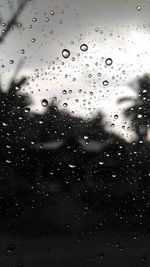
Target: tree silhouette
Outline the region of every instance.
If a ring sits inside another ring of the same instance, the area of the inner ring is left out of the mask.
[[[35,116],[35,118],[37,130],[39,137],[39,142],[47,142],[58,139],[60,140],[62,139],[66,139],[71,136],[74,135],[78,135],[78,131],[81,130],[83,124],[83,120],[77,117],[72,116],[69,112],[65,112],[58,109],[57,105],[52,101],[47,108],[47,109],[46,113],[38,115]]]
[[[150,75],[146,74],[143,77],[138,80],[138,87],[137,91],[138,97],[134,100],[130,98],[127,97],[119,99],[118,103],[122,103],[128,101],[134,101],[134,104],[132,105],[124,111],[124,115],[131,120],[131,123],[134,130],[139,140],[147,141],[147,135],[150,123]]]

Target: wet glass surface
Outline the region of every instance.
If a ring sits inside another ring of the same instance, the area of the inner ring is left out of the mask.
[[[150,266],[150,148],[150,94],[149,53],[150,41],[149,32],[150,26],[149,19],[150,5],[149,1],[110,0],[100,1],[79,0],[75,1],[71,0],[8,0],[0,0],[0,47],[1,51],[0,66],[0,229],[0,267],[50,267],[96,267],[100,266],[109,267]]]

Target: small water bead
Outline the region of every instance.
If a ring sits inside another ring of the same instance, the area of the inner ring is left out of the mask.
[[[43,124],[45,122],[41,120],[40,119],[39,124]]]
[[[108,86],[109,82],[106,80],[104,80],[103,83],[104,86]]]
[[[8,126],[8,124],[3,122],[2,124],[4,127]]]
[[[21,54],[24,54],[26,52],[24,51],[26,50],[22,49],[20,50]]]
[[[9,63],[12,64],[14,63],[14,60],[10,60]]]
[[[3,30],[1,32],[2,34],[6,34],[4,33],[7,31]]]
[[[31,41],[33,43],[37,40],[34,38],[32,38]]]
[[[30,108],[25,108],[24,112],[25,110],[25,113],[29,113],[30,112]]]
[[[8,253],[12,253],[15,249],[16,248],[14,244],[9,244],[7,248]]]
[[[19,86],[15,86],[15,90],[18,91],[20,90],[20,87]]]
[[[48,102],[47,99],[43,99],[42,102],[42,106],[44,107],[48,106]]]
[[[64,49],[62,52],[62,55],[64,58],[68,58],[70,55],[70,51],[68,49]]]
[[[32,21],[35,22],[37,21],[37,18],[33,17],[35,18],[32,18]]]
[[[104,165],[104,162],[101,162],[100,160],[99,165]]]
[[[116,114],[115,116],[114,114],[114,118],[117,119],[120,117]]]
[[[107,58],[105,62],[107,66],[111,66],[113,62],[111,58]]]
[[[139,119],[143,117],[142,114],[138,114],[137,116]]]
[[[66,92],[68,91],[64,90],[63,89],[62,94],[66,95],[68,93]]]
[[[50,14],[53,15],[56,13],[54,11],[50,11]]]
[[[86,52],[88,50],[88,46],[86,44],[82,44],[80,47],[81,51]]]
[[[48,22],[49,20],[48,16],[45,20],[45,22]]]
[[[137,6],[136,10],[137,8],[137,11],[141,11],[141,6]]]
[[[63,107],[68,107],[68,104],[67,103],[63,103]]]
[[[19,26],[17,27],[22,27],[22,24],[20,23],[16,24]]]
[[[71,168],[75,168],[77,166],[74,164],[69,164],[70,169]]]

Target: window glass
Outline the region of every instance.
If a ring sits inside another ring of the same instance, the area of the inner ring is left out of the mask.
[[[0,7],[0,121],[0,266],[4,267],[65,266],[77,267],[116,266],[122,267],[135,266],[150,266],[149,250],[150,196],[150,130],[150,76],[149,72],[150,22],[149,18],[150,10],[150,2],[146,0],[141,1],[129,0],[92,0],[42,0],[0,0]]]

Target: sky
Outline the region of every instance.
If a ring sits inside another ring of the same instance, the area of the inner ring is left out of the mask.
[[[135,92],[129,85],[130,82],[149,71],[150,67],[150,55],[149,51],[150,43],[150,1],[124,0],[59,0],[31,0],[22,13],[18,21],[18,27],[14,28],[1,46],[0,73],[3,86],[7,91],[8,84],[16,69],[21,59],[23,63],[17,77],[24,75],[28,75],[28,83],[22,88],[22,92],[28,94],[32,99],[31,112],[43,112],[47,110],[42,105],[42,99],[47,99],[50,103],[55,96],[59,107],[76,115],[85,118],[90,118],[101,111],[105,114],[106,128],[115,130],[126,138],[132,137],[133,133],[128,129],[129,124],[122,114],[123,105],[117,105],[117,99],[123,96],[135,96]],[[17,6],[19,0],[10,1],[0,0],[0,5],[1,31],[5,26],[1,23],[6,23],[13,13]],[[64,58],[62,52],[65,49],[69,50],[69,58]],[[86,43],[87,51],[82,51],[81,46]],[[111,59],[111,65],[107,64],[107,59]]]

